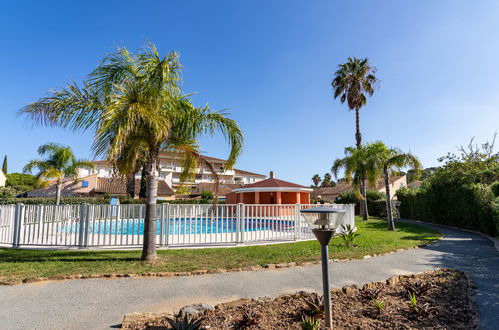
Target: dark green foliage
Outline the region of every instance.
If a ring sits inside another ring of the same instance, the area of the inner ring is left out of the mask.
[[[7,155],[5,155],[3,161],[2,167],[2,171],[6,176],[8,173],[8,166]]]
[[[461,146],[459,155],[449,154],[438,160],[446,162],[443,166],[437,169],[425,181],[422,187],[417,189],[400,189],[397,193],[397,197],[401,204],[401,217],[421,220],[478,231],[493,236],[497,235],[497,227],[498,217],[494,214],[495,200],[490,184],[499,178],[499,155],[493,151],[493,143],[485,143],[480,147],[470,144],[466,149]]]
[[[431,174],[435,172],[437,168],[435,167],[430,167],[422,170],[418,177],[417,172],[417,171],[413,169],[408,170],[406,175],[407,177],[407,182],[410,183],[417,180],[423,181],[428,178]]]
[[[355,196],[354,192],[349,192],[347,193],[342,193],[335,202],[339,204],[350,204],[359,202],[359,199]],[[385,193],[376,191],[374,190],[369,190],[367,191],[366,192],[366,198],[368,202],[383,200],[385,199]]]
[[[386,208],[385,193],[372,190],[367,190],[366,195],[367,203],[369,215],[373,216],[382,217],[386,217]],[[354,192],[347,192],[349,193],[344,193],[339,196],[335,203],[340,204],[356,204],[355,210],[356,214],[359,214],[359,199],[355,196]]]
[[[495,197],[499,197],[499,182],[494,182],[491,186],[492,191]]]
[[[213,200],[214,198],[214,193],[210,191],[202,191],[201,194],[201,198],[207,200]]]
[[[29,186],[33,188],[31,189],[35,189],[37,180],[36,176],[30,175],[31,174],[16,173],[12,173],[7,175],[6,187],[7,186],[15,187],[18,186]]]
[[[179,314],[172,318],[167,318],[167,320],[173,330],[195,330],[202,329],[202,324],[204,320],[204,318],[196,318],[198,319],[188,317],[187,315],[182,316]]]
[[[21,198],[9,198],[4,199],[0,199],[0,205],[11,204],[16,204],[20,203],[28,205],[39,204],[54,204],[54,197]],[[106,196],[102,198],[96,197],[65,197],[61,198],[60,204],[109,204],[109,200],[111,196]],[[160,204],[168,203],[169,204],[211,204],[213,201],[201,200],[158,200],[157,203]],[[146,202],[141,199],[133,199],[126,196],[119,196],[120,204],[143,204]],[[223,202],[219,202],[219,204],[224,204]]]
[[[16,204],[20,203],[28,205],[39,204],[43,204],[48,205],[55,204],[54,197],[41,197],[39,198],[9,198],[5,200],[0,200],[0,204]],[[61,204],[86,204],[84,203],[93,204],[107,204],[110,202],[107,200],[102,198],[80,197],[62,197],[60,203]]]
[[[498,233],[494,220],[494,215],[493,206],[494,198],[490,188],[482,184],[461,184],[454,182],[436,182],[424,189],[404,190],[397,192],[398,199],[401,203],[401,217],[426,221],[478,231],[494,236]]]

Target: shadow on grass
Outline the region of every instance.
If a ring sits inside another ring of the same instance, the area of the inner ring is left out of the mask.
[[[70,251],[38,250],[27,250],[5,249],[0,249],[0,263],[10,263],[33,262],[62,261],[60,262],[109,261],[140,261],[141,251],[135,251]]]

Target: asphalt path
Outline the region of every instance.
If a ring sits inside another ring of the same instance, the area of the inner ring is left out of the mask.
[[[44,282],[0,287],[0,329],[106,329],[119,327],[125,314],[133,312],[159,312],[172,311],[189,304],[202,303],[214,304],[246,297],[250,298],[273,296],[302,290],[321,292],[321,266],[307,266],[251,272],[236,272],[182,277],[96,279]],[[480,235],[463,231],[427,225],[440,231],[445,235],[444,239],[425,247],[367,259],[335,263],[331,263],[331,281],[333,288],[353,284],[362,285],[368,282],[383,280],[398,274],[411,274],[444,267],[459,269],[469,274],[476,288],[476,300],[482,329],[496,329],[499,322],[499,254],[492,242]]]

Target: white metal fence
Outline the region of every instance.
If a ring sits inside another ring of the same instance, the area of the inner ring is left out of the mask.
[[[0,245],[16,247],[113,247],[131,247],[143,245],[145,205],[132,204],[115,206],[109,205],[19,205],[0,205]],[[157,205],[156,238],[157,246],[179,246],[232,245],[273,241],[304,240],[314,238],[299,210],[318,206],[313,204],[277,205],[259,205],[242,204],[222,205],[163,204]],[[346,209],[343,224],[354,225],[354,205],[333,204],[332,207]]]

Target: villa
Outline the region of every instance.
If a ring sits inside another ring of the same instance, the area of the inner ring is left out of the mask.
[[[204,156],[219,176],[221,182],[217,192],[215,181],[208,167],[200,164],[196,170],[194,181],[181,183],[180,176],[183,170],[180,157],[171,152],[162,152],[160,156],[160,167],[158,193],[158,198],[166,200],[177,199],[200,198],[202,192],[207,191],[218,194],[219,198],[223,200],[232,190],[248,184],[253,184],[265,179],[265,175],[238,169],[224,170],[226,160],[213,157]],[[82,196],[89,197],[100,197],[105,195],[122,196],[127,196],[125,179],[114,177],[112,166],[105,160],[93,161],[94,168],[85,167],[78,170],[78,180],[68,179],[63,182],[62,197],[71,197]],[[25,193],[24,197],[53,197],[56,193],[56,188],[54,184],[48,187],[31,191]],[[191,193],[176,196],[175,189],[183,185],[189,187]],[[139,196],[141,173],[137,172],[135,176],[135,196]]]
[[[166,182],[170,187],[175,188],[181,185],[188,185],[194,188],[201,183],[214,183],[215,181],[210,171],[207,167],[200,164],[196,170],[196,175],[193,181],[181,183],[180,176],[183,170],[180,157],[176,154],[172,152],[161,152],[160,157],[160,179]],[[265,175],[255,173],[238,169],[224,170],[226,160],[207,156],[203,156],[213,167],[220,178],[220,184],[241,185],[254,183],[265,179]],[[85,177],[95,174],[99,177],[107,178],[111,178],[113,173],[113,169],[106,160],[93,161],[95,169],[87,168],[81,168],[79,171],[79,177]],[[136,179],[141,177],[140,171],[135,174]]]
[[[321,199],[333,201],[341,194],[351,192],[354,190],[352,184],[347,183],[343,180],[340,180],[336,186],[332,187],[324,187],[314,188],[312,195],[312,199]],[[406,174],[402,176],[395,176],[390,179],[390,198],[393,199],[396,197],[396,193],[400,188],[408,186]],[[378,180],[376,187],[369,187],[369,189],[375,190],[379,192],[385,192],[385,183],[383,178]]]

